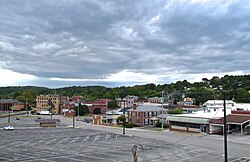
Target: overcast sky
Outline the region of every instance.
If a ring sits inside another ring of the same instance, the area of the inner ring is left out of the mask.
[[[162,84],[185,80],[190,82],[199,81],[204,77],[231,75],[237,75],[250,74],[250,5],[249,0],[149,0],[40,0],[1,0],[0,11],[0,86],[31,85],[51,87],[60,87],[78,85],[102,85],[110,87],[150,83]]]

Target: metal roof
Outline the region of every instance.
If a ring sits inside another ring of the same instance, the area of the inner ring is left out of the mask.
[[[135,111],[134,109],[129,109],[128,111],[143,112],[151,112],[158,111],[162,111],[162,108],[160,107],[149,105],[141,105],[137,107],[136,107]],[[164,111],[167,109],[163,109]]]
[[[204,124],[208,124],[209,123],[209,119],[203,118],[196,118],[188,117],[172,116],[168,116],[167,119],[169,121],[181,122],[188,123]]]

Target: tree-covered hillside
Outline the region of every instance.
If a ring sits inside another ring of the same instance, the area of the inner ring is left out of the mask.
[[[44,87],[24,86],[0,87],[0,98],[5,99],[17,99],[24,102],[27,98],[30,102],[35,100],[36,96],[41,94],[45,95],[50,94],[57,94],[63,96],[70,96],[79,95],[83,96],[83,100],[93,100],[102,98],[113,99],[123,96],[126,94],[139,96],[139,99],[144,99],[149,97],[162,96],[162,90],[165,96],[170,96],[169,94],[180,100],[181,100],[183,96],[195,98],[196,100],[196,104],[202,103],[209,99],[222,99],[222,94],[214,87],[202,82],[189,83],[189,82],[185,80],[183,81],[178,81],[175,83],[159,85],[151,84],[141,85],[137,85],[129,87],[121,87],[109,88],[101,86],[91,86],[83,87],[77,86],[67,87],[61,88],[51,89]],[[227,92],[227,99],[233,99],[238,102],[250,102],[250,75],[236,76],[229,76],[227,75],[221,78],[215,77],[212,78],[212,81],[217,83],[223,90]],[[231,87],[231,90],[228,90],[230,86],[237,82],[241,82],[242,84],[240,87],[236,86]]]

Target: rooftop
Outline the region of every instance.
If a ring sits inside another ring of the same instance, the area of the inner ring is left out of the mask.
[[[162,111],[162,108],[160,107],[155,106],[151,105],[141,105],[137,107],[135,108],[137,109],[129,109],[128,111],[145,112],[156,111]]]

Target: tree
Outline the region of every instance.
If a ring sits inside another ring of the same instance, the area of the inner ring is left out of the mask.
[[[123,115],[121,115],[117,118],[117,122],[119,125],[120,122],[125,123],[126,119],[127,118]]]
[[[79,115],[82,116],[88,114],[89,112],[88,106],[86,105],[79,104]],[[78,106],[75,106],[76,117],[77,115],[78,117]]]
[[[119,107],[117,103],[117,101],[113,100],[114,101],[109,101],[108,104],[108,108],[114,108],[112,109],[117,108]]]
[[[240,89],[237,89],[236,93],[237,91],[237,97],[236,101],[238,102],[249,103],[250,101],[250,93],[246,90],[242,88],[238,88]]]
[[[170,114],[182,114],[183,113],[183,109],[181,108],[178,108],[171,110],[167,113]]]

